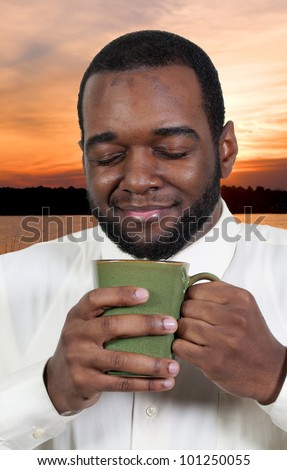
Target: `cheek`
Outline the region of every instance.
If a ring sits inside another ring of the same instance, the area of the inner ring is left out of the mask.
[[[94,169],[87,169],[86,174],[87,188],[89,193],[93,200],[99,204],[108,204],[111,195],[118,185],[117,178],[115,175],[111,175],[107,172],[97,171]]]
[[[185,163],[184,167],[174,169],[172,182],[180,191],[185,201],[185,204],[188,205],[197,198],[205,191],[207,183],[212,179],[215,169],[215,160],[213,154],[211,159],[206,158],[204,155],[200,154],[192,159],[192,161]]]
[[[193,161],[187,162],[183,165],[178,165],[170,176],[170,181],[176,186],[184,193],[190,194],[190,192],[194,193],[198,189],[199,189],[208,175],[209,169],[205,167],[202,163],[199,163],[199,159],[194,159]]]

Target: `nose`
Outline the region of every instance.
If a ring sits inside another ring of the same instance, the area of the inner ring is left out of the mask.
[[[159,172],[159,163],[153,155],[151,151],[140,149],[135,149],[128,151],[123,168],[122,178],[120,182],[119,187],[121,190],[136,194],[143,194],[151,190],[154,191],[161,188],[163,184]]]

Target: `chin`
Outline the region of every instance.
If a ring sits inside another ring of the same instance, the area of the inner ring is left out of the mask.
[[[144,242],[142,241],[133,243],[130,241],[128,242],[122,239],[117,243],[118,247],[124,252],[129,254],[133,257],[137,259],[146,259],[156,261],[161,260],[165,260],[176,254],[179,251],[187,244],[186,240],[182,237],[178,237],[174,238],[170,237],[169,240],[166,239],[163,241],[159,239],[148,242]]]

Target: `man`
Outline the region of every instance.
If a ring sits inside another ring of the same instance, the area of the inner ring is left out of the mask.
[[[287,387],[285,383],[287,334],[285,274],[287,245],[285,231],[268,227],[253,229],[236,224],[220,196],[220,179],[229,176],[237,153],[237,145],[232,122],[224,123],[224,105],[217,73],[209,58],[200,48],[183,38],[166,32],[143,31],[125,35],[106,46],[94,59],[84,75],[80,90],[78,107],[84,168],[91,207],[101,226],[96,235],[88,231],[86,241],[78,243],[55,241],[3,256],[1,262],[2,362],[0,432],[3,448],[32,448],[42,444],[42,448],[67,449],[205,449],[212,448],[287,449]],[[178,322],[164,314],[155,316],[101,317],[109,307],[137,305],[147,301],[149,292],[136,286],[93,289],[90,269],[91,259],[130,257],[187,261],[191,263],[191,273],[210,270],[222,281],[197,284],[188,289]],[[124,336],[162,335],[177,332],[173,346],[174,360],[106,350],[104,346],[109,339]],[[153,376],[148,378],[114,376],[105,373],[110,369]]]

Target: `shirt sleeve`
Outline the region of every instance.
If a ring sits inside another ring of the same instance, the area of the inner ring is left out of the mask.
[[[46,361],[43,361],[2,379],[0,379],[0,450],[10,449],[11,450],[22,449],[20,450],[32,449],[63,432],[66,427],[66,423],[72,420],[74,417],[64,417],[58,414],[51,401],[46,390],[43,380],[43,373]]]
[[[287,378],[286,378],[282,388],[275,402],[269,405],[263,405],[259,404],[260,408],[268,414],[269,414],[274,424],[278,427],[287,432]]]

